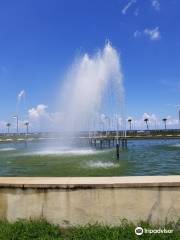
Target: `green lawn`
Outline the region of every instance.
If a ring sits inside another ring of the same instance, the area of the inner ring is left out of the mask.
[[[143,239],[152,240],[150,239],[159,240],[165,239],[172,240],[180,240],[180,222],[168,224],[164,226],[154,226],[147,223],[139,223],[139,227],[140,226],[147,229],[172,229],[175,231],[171,234],[144,234],[140,236],[135,235],[134,230],[136,226],[133,224],[126,221],[122,221],[117,227],[100,225],[99,224],[82,226],[69,228],[65,229],[48,223],[47,221],[42,219],[43,220],[20,220],[14,223],[10,223],[1,219],[0,224],[0,240],[31,240],[35,239],[48,240],[57,240],[55,239],[64,240],[124,240],[139,239]]]

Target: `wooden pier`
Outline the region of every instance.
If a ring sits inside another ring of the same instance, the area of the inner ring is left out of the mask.
[[[107,137],[109,138],[105,137],[89,137],[89,144],[93,147],[100,148],[100,149],[104,148],[108,148],[115,147],[118,143],[119,147],[123,148],[127,148],[127,138],[123,137]]]
[[[116,148],[116,155],[118,160],[119,158],[120,147],[122,149],[126,149],[127,147],[127,138],[121,137],[107,137],[109,138],[105,137],[89,137],[89,144],[93,147],[102,149],[109,148]]]

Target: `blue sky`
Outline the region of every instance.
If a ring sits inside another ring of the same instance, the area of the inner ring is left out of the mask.
[[[180,32],[179,28],[180,16],[180,1],[178,0],[98,0],[44,0],[7,0],[5,1],[0,1],[0,120],[8,121],[9,116],[15,113],[17,96],[21,90],[26,90],[26,108],[31,109],[40,104],[48,105],[48,111],[53,111],[53,99],[61,80],[70,64],[72,63],[75,57],[86,52],[92,54],[99,48],[103,47],[108,39],[121,55],[122,66],[124,77],[124,82],[126,94],[127,114],[135,118],[139,118],[145,113],[154,114],[160,117],[170,116],[177,119],[177,112],[180,108],[180,72]]]

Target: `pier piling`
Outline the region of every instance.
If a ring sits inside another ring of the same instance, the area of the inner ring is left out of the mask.
[[[119,158],[119,144],[117,142],[116,147],[116,156],[118,160]]]
[[[124,138],[121,140],[122,146],[122,148],[127,148],[127,140],[128,139]]]
[[[102,150],[102,146],[103,142],[104,141],[100,140],[100,147]]]

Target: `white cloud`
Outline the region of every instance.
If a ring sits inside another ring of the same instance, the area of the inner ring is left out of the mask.
[[[177,119],[175,119],[171,116],[167,116],[166,119],[167,117],[167,125],[171,126],[175,126],[173,125],[177,126],[179,124],[179,120]]]
[[[30,122],[30,126],[32,130],[45,131],[49,131],[60,130],[62,121],[63,121],[65,116],[63,113],[57,112],[49,112],[48,110],[48,106],[44,104],[40,104],[28,110],[28,121]]]
[[[6,124],[8,123],[3,120],[1,120],[0,123],[0,133],[1,131],[4,132],[3,130],[6,128]]]
[[[154,29],[150,29],[146,28],[144,31],[144,34],[148,36],[151,40],[159,40],[161,37],[160,30],[159,32],[159,27],[155,27]]]
[[[46,112],[47,106],[43,104],[39,104],[39,105],[36,106],[38,107],[33,108],[28,111],[29,115],[29,118],[32,119],[37,119],[43,116],[47,116],[48,113]]]
[[[151,0],[152,6],[156,11],[159,11],[160,9],[160,4],[159,0]]]
[[[152,114],[144,113],[142,117],[142,121],[143,120],[146,118],[150,121],[157,121],[158,120],[155,114]]]
[[[124,14],[125,15],[128,10],[132,5],[132,4],[136,3],[136,0],[130,0],[124,7],[122,10],[122,14]]]
[[[28,111],[26,118],[24,118],[19,113],[19,130],[20,132],[24,132],[26,131],[25,122],[29,122],[29,127],[30,131],[55,131],[60,129],[62,121],[64,117],[64,114],[59,112],[49,112],[48,110],[48,106],[44,104],[38,104],[37,106],[30,109]],[[6,125],[8,121],[11,125],[10,128],[10,132],[16,132],[16,119],[11,118],[7,121],[3,120],[0,120],[0,132],[7,133],[7,127]]]
[[[47,110],[48,107],[47,106],[43,104],[40,104],[35,107],[30,109],[29,109],[28,113],[28,117],[30,124],[31,129],[37,131],[46,131],[50,129],[51,124],[51,120],[49,112]]]

